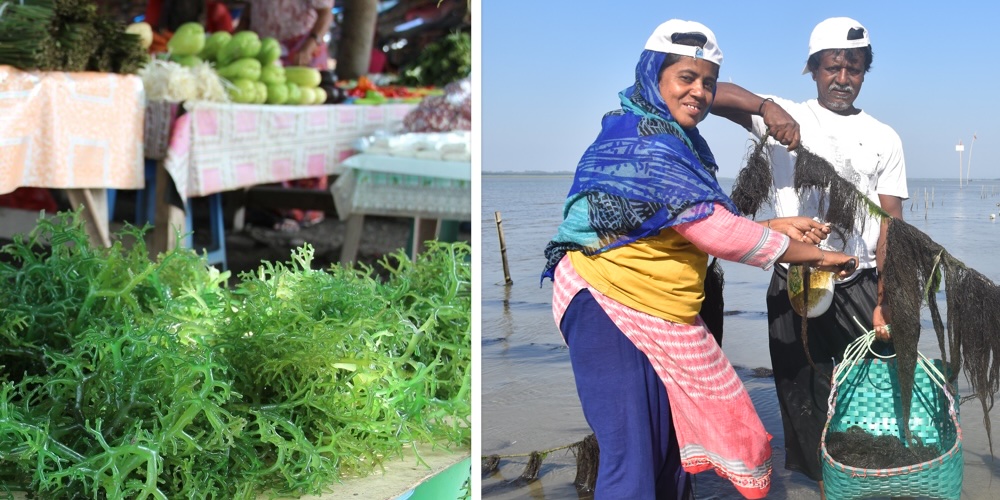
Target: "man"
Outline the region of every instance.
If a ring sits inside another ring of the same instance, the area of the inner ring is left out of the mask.
[[[816,82],[817,98],[798,103],[772,96],[759,96],[732,84],[720,82],[712,112],[743,126],[758,138],[768,137],[776,216],[771,227],[806,241],[804,235],[794,228],[781,226],[781,217],[800,215],[823,218],[819,195],[814,189],[799,194],[792,183],[799,144],[832,164],[840,176],[851,183],[893,217],[902,218],[902,201],[908,197],[901,140],[894,130],[854,106],[873,59],[868,30],[854,19],[839,17],[824,20],[815,27],[810,37],[808,61],[804,70]],[[832,359],[841,360],[845,347],[861,333],[854,317],[883,340],[889,340],[889,310],[883,302],[882,285],[877,269],[881,267],[885,250],[886,226],[865,212],[866,221],[841,239],[834,230],[826,242],[836,250],[861,257],[857,272],[836,285],[834,303],[823,315],[809,321],[807,344],[817,370],[808,362],[801,337],[801,319],[791,308],[786,289],[786,267],[776,266],[767,295],[770,351],[786,443],[786,468],[804,473],[821,484],[820,439],[827,415]]]

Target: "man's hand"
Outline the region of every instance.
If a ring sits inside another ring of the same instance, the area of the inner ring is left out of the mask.
[[[800,137],[799,124],[779,105],[771,101],[762,102],[761,112],[764,122],[770,135],[781,144],[786,146],[789,151],[796,149],[800,144]]]
[[[889,307],[886,305],[880,304],[875,307],[873,314],[873,322],[875,334],[877,339],[884,342],[887,342],[891,340],[891,327],[889,323]]]

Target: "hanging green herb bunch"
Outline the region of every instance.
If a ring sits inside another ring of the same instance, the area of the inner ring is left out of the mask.
[[[0,0],[0,63],[25,70],[64,71],[72,72],[92,71],[134,74],[147,62],[148,56],[137,35],[126,33],[124,25],[98,12],[96,4],[89,0]]]

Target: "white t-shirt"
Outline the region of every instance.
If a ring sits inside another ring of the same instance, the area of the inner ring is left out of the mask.
[[[854,115],[840,115],[823,107],[814,99],[799,103],[771,96],[771,98],[799,123],[802,146],[831,163],[841,177],[850,181],[875,204],[879,204],[879,194],[908,198],[904,157],[900,138],[894,130],[862,111]],[[812,188],[801,195],[794,189],[794,168],[797,154],[769,137],[776,217],[797,216],[821,217],[818,191]],[[880,228],[879,219],[864,211],[859,217],[854,234],[848,235],[846,243],[834,232],[825,242],[830,248],[859,257],[859,269],[876,267],[875,254]],[[752,132],[758,139],[767,131],[762,117],[754,115],[752,119]]]

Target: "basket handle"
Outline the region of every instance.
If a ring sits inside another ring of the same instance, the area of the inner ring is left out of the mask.
[[[854,321],[864,333],[849,344],[845,350],[842,362],[835,367],[834,374],[834,383],[839,386],[844,380],[849,368],[857,364],[868,352],[882,359],[891,359],[896,355],[881,355],[874,351],[871,347],[876,337],[874,330],[866,330],[856,317],[853,317]],[[947,392],[947,380],[943,373],[934,366],[933,362],[922,353],[918,351],[918,363],[938,387]]]

